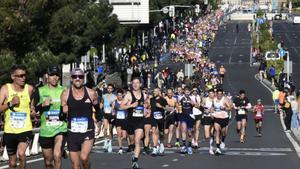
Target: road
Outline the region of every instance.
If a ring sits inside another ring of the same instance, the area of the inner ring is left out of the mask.
[[[283,41],[284,43],[284,47],[288,47],[287,48],[290,54],[290,58],[293,62],[293,72],[292,77],[294,82],[299,86],[300,82],[300,24],[296,24],[296,25],[282,21],[275,21],[273,25],[274,33],[274,37],[279,41]]]
[[[247,129],[247,141],[243,144],[239,143],[239,138],[235,131],[235,121],[230,121],[229,134],[225,145],[229,148],[225,150],[225,155],[219,156],[212,156],[208,154],[208,143],[201,140],[200,149],[195,151],[193,155],[187,155],[179,154],[177,149],[168,149],[165,155],[160,157],[153,157],[146,155],[141,155],[139,162],[142,169],[161,169],[165,168],[176,169],[198,169],[200,168],[209,169],[281,169],[285,168],[292,169],[299,169],[300,161],[295,150],[284,132],[278,116],[270,109],[272,104],[271,96],[270,92],[259,83],[254,77],[257,72],[257,67],[249,67],[250,35],[246,28],[247,23],[240,23],[240,33],[235,33],[235,25],[238,23],[228,23],[226,30],[222,29],[218,33],[217,38],[211,49],[209,54],[210,58],[220,64],[224,64],[227,70],[227,74],[225,78],[225,84],[224,88],[232,93],[236,93],[241,89],[245,89],[250,100],[253,104],[259,98],[263,99],[263,103],[267,106],[263,129],[263,138],[256,137],[256,134],[252,115],[249,116],[249,121]],[[118,155],[114,153],[110,154],[104,153],[101,147],[101,143],[95,146],[91,155],[92,169],[98,169],[102,168],[109,169],[130,169],[130,160],[131,154]],[[28,168],[35,169],[40,169],[43,165],[42,159],[36,159],[33,162],[28,164]],[[63,168],[70,168],[70,162],[67,160],[63,160]]]

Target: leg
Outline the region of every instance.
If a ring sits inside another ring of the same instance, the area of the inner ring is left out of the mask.
[[[73,151],[70,151],[70,158],[72,166],[72,169],[80,169],[80,152],[78,151],[79,152],[75,151],[77,152]]]
[[[104,119],[103,122],[103,130],[104,138],[108,139],[106,138],[108,138],[108,133],[109,123],[107,119]]]
[[[149,148],[150,136],[151,125],[147,124],[148,125],[144,125],[145,136],[144,139],[144,147],[145,147]]]
[[[171,144],[172,139],[173,135],[174,125],[173,124],[169,126],[168,135],[168,143]]]
[[[135,146],[134,153],[134,157],[137,158],[139,157],[141,149],[140,146],[140,142],[143,137],[143,130],[141,129],[136,129],[135,132],[134,142]]]
[[[53,154],[53,152],[51,148],[47,149],[42,149],[43,157],[44,157],[44,161],[45,169],[52,169],[53,167],[53,157],[54,159]]]
[[[195,138],[195,144],[198,145],[200,132],[200,127],[201,123],[199,119],[197,122],[196,120],[195,127],[195,135],[194,140]]]
[[[94,143],[94,139],[90,139],[92,140],[86,140],[83,142],[81,148],[82,146],[82,149],[80,153],[80,159],[82,163],[83,167],[83,169],[90,169],[91,167],[90,161],[89,159],[90,153]]]
[[[122,148],[122,130],[120,126],[119,126],[115,129],[117,129],[117,134],[118,144],[119,148]]]
[[[20,142],[18,145],[18,149],[17,152],[18,150],[19,162],[20,166],[18,167],[21,169],[25,169],[26,167],[26,155],[25,153],[28,146],[28,143],[24,142]]]
[[[10,155],[9,158],[9,168],[12,169],[16,169],[17,167],[17,156],[15,153],[14,155]]]
[[[215,133],[215,141],[218,149],[219,148],[220,148],[221,141],[220,137],[221,133],[219,132],[221,132],[221,128],[219,124],[218,123],[214,123]]]
[[[182,142],[183,146],[186,146],[186,140],[187,132],[186,134],[187,130],[186,132],[187,128],[187,124],[184,122],[182,122],[181,125],[181,130]]]
[[[62,152],[62,146],[65,146],[61,144],[63,144],[64,135],[63,137],[63,135],[59,135],[55,137],[55,143],[53,157],[54,155],[54,167],[55,169],[59,169],[61,168],[62,160],[61,162]]]
[[[152,127],[152,133],[153,147],[156,148],[158,144],[158,142],[159,132],[158,127]]]

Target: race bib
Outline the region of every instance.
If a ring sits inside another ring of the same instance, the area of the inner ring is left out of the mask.
[[[53,126],[57,126],[62,125],[63,122],[59,120],[59,115],[60,111],[58,110],[53,110],[45,112],[46,120],[46,126],[50,127]]]
[[[10,114],[10,118],[11,126],[14,128],[23,128],[25,126],[26,118],[26,113],[24,112],[11,112]]]
[[[140,106],[136,107],[133,111],[133,117],[144,117],[144,107],[143,106]]]
[[[105,114],[111,114],[111,110],[112,110],[110,106],[106,106],[108,107],[104,107],[104,110]]]
[[[120,110],[118,111],[117,111],[116,115],[116,119],[121,119],[122,120],[126,118],[126,112],[121,110]]]
[[[162,113],[158,111],[156,112],[154,112],[153,115],[155,119],[159,120],[163,118]]]
[[[247,112],[243,109],[239,109],[238,112],[239,115],[245,115],[246,113]]]
[[[71,132],[78,133],[83,133],[87,132],[88,126],[88,119],[85,117],[82,117],[78,118],[72,118],[71,121]]]
[[[196,115],[201,115],[202,113],[199,109],[194,107],[193,110],[193,114]]]
[[[262,113],[261,112],[257,112],[255,116],[257,117],[255,118],[262,118]]]

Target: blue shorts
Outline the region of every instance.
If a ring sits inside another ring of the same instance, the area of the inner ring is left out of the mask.
[[[179,121],[182,123],[185,123],[187,125],[187,129],[190,130],[192,130],[194,126],[195,121],[192,117],[191,118],[189,114],[182,114],[180,117]]]
[[[277,105],[279,104],[279,100],[277,98],[275,101],[274,99],[274,104]]]

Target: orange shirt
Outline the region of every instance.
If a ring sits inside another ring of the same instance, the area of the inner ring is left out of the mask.
[[[285,103],[284,102],[285,97],[285,93],[284,92],[280,92],[278,97],[280,105],[281,104]]]

